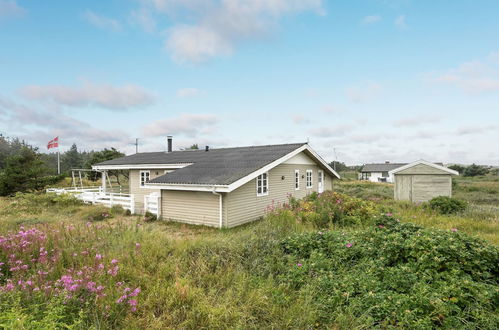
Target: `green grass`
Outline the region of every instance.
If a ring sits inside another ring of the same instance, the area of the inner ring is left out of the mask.
[[[55,300],[36,302],[33,297],[15,297],[3,299],[6,306],[0,304],[0,325],[9,328],[37,328],[57,324],[76,324],[76,328],[108,328],[112,327],[161,329],[168,328],[211,328],[270,329],[323,327],[328,328],[370,328],[373,321],[347,309],[334,311],[335,318],[325,318],[319,287],[306,286],[298,290],[281,279],[290,266],[280,247],[284,240],[303,234],[317,233],[318,229],[309,223],[300,222],[290,213],[269,216],[264,220],[231,229],[221,230],[160,221],[144,223],[141,216],[126,216],[121,210],[112,210],[110,219],[92,222],[93,216],[110,211],[105,208],[80,204],[63,198],[59,199],[42,194],[38,195],[28,194],[9,198],[0,198],[0,236],[23,227],[36,227],[64,238],[49,244],[64,251],[61,262],[57,264],[54,276],[60,276],[69,265],[80,267],[93,262],[92,258],[83,259],[79,265],[71,256],[86,249],[103,254],[105,260],[118,259],[121,272],[114,278],[104,279],[108,293],[107,298],[92,307],[78,307],[75,311]],[[472,202],[466,211],[459,215],[443,216],[416,205],[393,201],[391,185],[352,181],[336,183],[335,190],[372,201],[378,206],[381,212],[391,212],[402,221],[415,223],[424,227],[448,230],[452,228],[494,244],[499,244],[498,206]],[[124,312],[116,306],[115,285],[117,281],[125,281],[131,288],[139,287],[143,290],[138,297],[138,312]],[[333,226],[330,231],[364,235],[365,225],[340,228]],[[457,190],[468,185],[489,186],[489,181],[480,178],[479,183],[468,180],[458,183]],[[110,311],[106,312],[105,305],[111,305]],[[141,245],[139,252],[135,247],[137,243]],[[68,232],[68,225],[76,228]]]

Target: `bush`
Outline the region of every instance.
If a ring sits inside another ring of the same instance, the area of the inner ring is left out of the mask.
[[[152,222],[157,220],[157,216],[155,214],[148,212],[146,212],[144,216],[144,221],[147,222]]]
[[[347,318],[356,322],[364,328],[380,327],[417,328],[493,328],[499,323],[499,318],[495,311],[499,294],[497,290],[499,267],[499,249],[459,232],[425,229],[412,224],[400,223],[391,216],[383,216],[373,228],[354,232],[344,233],[330,231],[292,236],[280,243],[282,250],[287,256],[287,269],[279,277],[280,281],[302,292],[314,292],[312,303],[317,306],[320,326],[339,324]]]
[[[106,219],[109,219],[113,217],[113,215],[108,208],[104,207],[100,207],[96,206],[98,207],[93,207],[89,209],[86,213],[84,217],[87,221],[93,222],[98,221],[102,221]]]
[[[464,211],[466,209],[467,203],[464,201],[457,199],[445,196],[439,196],[429,200],[428,204],[431,209],[435,210],[441,214],[452,214]]]

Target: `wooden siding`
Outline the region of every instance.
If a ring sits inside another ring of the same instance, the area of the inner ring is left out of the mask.
[[[130,194],[133,194],[135,199],[135,213],[144,213],[144,196],[154,192],[160,192],[160,189],[152,189],[144,188],[140,187],[140,170],[129,170],[129,188]],[[150,179],[158,177],[164,174],[165,169],[154,169],[150,171]]]
[[[416,203],[425,202],[437,196],[452,196],[452,183],[450,174],[429,174],[405,175],[395,174],[395,183],[394,196],[396,200],[408,200]]]
[[[399,175],[405,175],[422,174],[426,175],[431,174],[436,174],[436,175],[440,174],[444,174],[449,175],[449,173],[445,171],[423,164],[418,164],[416,165],[401,171],[400,171],[394,174]]]
[[[302,198],[314,191],[317,191],[318,170],[321,168],[317,165],[289,164],[281,164],[269,171],[269,194],[266,196],[256,196],[256,180],[252,180],[244,185],[226,195],[224,199],[224,204],[226,204],[226,213],[225,226],[232,227],[240,225],[244,223],[256,220],[264,215],[267,207],[287,202],[289,194],[297,198]],[[324,171],[324,190],[332,190],[332,177]],[[306,170],[313,170],[313,184],[312,188],[306,189]],[[300,170],[300,189],[295,191],[295,170]]]
[[[411,201],[412,199],[412,176],[408,175],[395,175],[394,197],[396,200]]]
[[[209,192],[182,191],[166,190],[162,190],[161,198],[162,210],[162,219],[198,225],[203,225],[215,227],[219,227],[220,223],[219,212],[219,196]]]

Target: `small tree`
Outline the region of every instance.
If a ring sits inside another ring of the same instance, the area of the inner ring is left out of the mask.
[[[459,165],[457,164],[455,164],[448,167],[448,168],[456,171],[460,173],[461,174],[463,174],[466,168],[465,166]]]
[[[6,158],[5,163],[5,168],[0,171],[0,195],[4,196],[13,194],[19,192],[29,191],[42,189],[48,184],[55,182],[59,177],[46,177],[47,169],[35,149],[24,146],[17,153]]]
[[[473,163],[473,164],[467,167],[464,171],[463,175],[468,177],[472,177],[476,176],[485,175],[487,174],[487,169],[481,166],[477,165]]]
[[[87,162],[85,165],[86,168],[91,168],[95,164],[109,160],[125,156],[125,154],[121,152],[114,148],[109,149],[105,148],[104,150],[91,153]],[[109,175],[114,175],[116,178],[119,185],[119,175],[121,174],[127,177],[127,173],[123,171],[109,171]],[[99,179],[98,173],[92,172],[89,178],[94,181]]]
[[[82,158],[79,152],[75,143],[73,143],[70,149],[63,154],[61,158],[62,171],[68,173],[71,169],[76,168],[80,168],[83,166],[82,162]]]

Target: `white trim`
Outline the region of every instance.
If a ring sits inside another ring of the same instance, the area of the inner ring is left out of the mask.
[[[93,171],[94,170],[115,170],[138,169],[179,169],[193,164],[191,163],[186,163],[182,164],[145,164],[123,165],[96,165],[92,166]]]
[[[186,191],[200,191],[209,192],[213,191],[214,186],[216,192],[229,192],[229,186],[225,185],[217,185],[207,184],[203,185],[197,184],[166,184],[152,183],[148,183],[144,188],[155,189],[173,190]]]
[[[139,173],[139,187],[144,188],[145,188],[146,183],[151,179],[150,170],[141,170]],[[145,173],[143,174],[147,173],[148,175],[148,180],[145,180],[143,184],[142,179],[142,174]]]
[[[334,174],[337,178],[337,179],[341,179],[340,175],[332,168],[329,165],[324,159],[311,148],[310,148],[307,143],[307,150],[312,153],[313,156],[329,171]]]
[[[426,165],[446,172],[453,175],[458,175],[460,174],[456,171],[443,166],[438,165],[421,159],[421,160],[416,161],[398,168],[389,171],[390,176],[391,175],[404,170],[420,164]]]
[[[324,180],[325,182],[324,171],[322,170],[318,170],[317,180],[317,192],[320,193],[324,192]],[[320,182],[319,180],[320,178]]]
[[[305,176],[306,182],[306,189],[312,189],[313,187],[313,170],[309,169],[307,169],[306,172],[306,178]],[[310,172],[310,187],[309,184],[308,176]]]
[[[297,168],[295,171],[294,183],[295,191],[300,190],[300,172]]]
[[[219,197],[219,228],[222,229],[223,227],[223,209],[222,194],[216,192],[216,188],[214,185],[212,192],[212,194],[220,196]]]
[[[261,174],[255,179],[256,187],[256,191],[257,197],[265,196],[269,195],[269,176],[268,172],[266,172]],[[258,191],[258,183],[260,180],[262,184],[261,188],[262,192],[260,194]],[[265,185],[263,184],[264,179],[265,180]],[[265,175],[265,179],[263,177],[263,175]],[[265,187],[265,192],[263,191],[264,189]],[[259,178],[262,177],[261,179]]]

